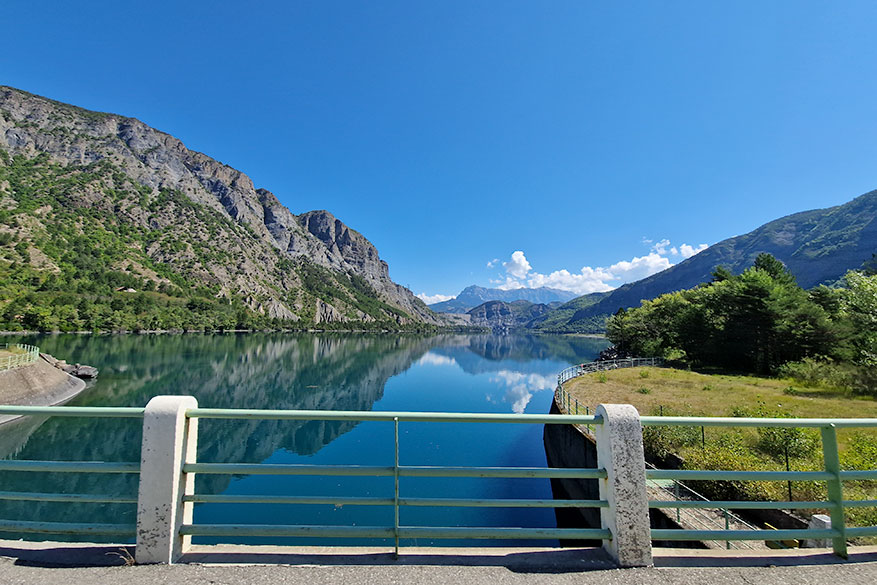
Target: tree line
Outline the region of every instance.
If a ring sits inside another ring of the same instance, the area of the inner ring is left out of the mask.
[[[862,271],[849,271],[837,286],[821,286],[808,290],[802,289],[782,263],[770,254],[763,253],[739,276],[722,267],[716,268],[711,281],[691,289],[665,294],[632,309],[621,309],[607,322],[607,337],[622,351],[645,357],[655,356],[677,361],[692,367],[714,367],[740,372],[784,375],[805,381],[824,383],[858,393],[877,395],[877,275],[870,264]]]

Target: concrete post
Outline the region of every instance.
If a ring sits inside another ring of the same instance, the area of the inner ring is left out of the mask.
[[[197,407],[197,400],[190,396],[156,396],[149,401],[145,409],[141,453],[141,466],[138,499],[136,550],[135,557],[138,564],[174,563],[190,545],[191,537],[179,536],[180,525],[192,522],[192,503],[183,503],[183,494],[194,494],[194,474],[182,472],[183,463],[195,461],[197,442],[197,419],[186,419],[185,410]]]
[[[601,499],[608,501],[609,508],[601,508],[601,527],[610,531],[612,539],[604,542],[604,547],[620,567],[644,567],[653,565],[651,543],[649,515],[645,476],[645,466],[641,424],[637,410],[631,405],[608,405],[600,404],[595,414],[602,417],[604,423],[594,426],[597,445],[597,466],[606,470],[608,478],[599,480],[599,493]]]

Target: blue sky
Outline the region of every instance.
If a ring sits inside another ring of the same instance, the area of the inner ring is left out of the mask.
[[[698,249],[793,212],[839,204],[877,187],[877,45],[873,41],[877,2],[625,2],[407,1],[344,2],[325,0],[274,2],[60,2],[5,0],[0,18],[4,30],[0,83],[89,108],[131,115],[250,175],[257,186],[271,190],[295,213],[326,208],[375,243],[396,281],[426,295],[454,295],[466,285],[551,285],[578,291],[604,290],[669,265]]]

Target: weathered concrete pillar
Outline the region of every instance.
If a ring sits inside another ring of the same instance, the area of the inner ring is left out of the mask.
[[[653,565],[651,544],[649,516],[645,477],[645,466],[641,424],[637,410],[631,405],[606,405],[600,404],[595,414],[603,418],[603,423],[594,426],[597,445],[597,466],[606,470],[608,478],[599,480],[600,499],[608,501],[609,507],[601,509],[601,527],[609,530],[613,539],[604,542],[604,547],[621,567],[643,567]]]
[[[136,549],[135,560],[142,564],[175,562],[190,544],[191,538],[179,536],[180,525],[192,522],[192,503],[183,503],[183,495],[194,493],[194,474],[183,473],[182,467],[185,462],[194,462],[197,448],[197,419],[186,419],[186,409],[197,408],[197,400],[190,396],[156,396],[149,401],[145,409],[141,453],[141,466],[138,499]]]

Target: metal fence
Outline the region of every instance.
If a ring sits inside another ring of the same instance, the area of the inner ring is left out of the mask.
[[[333,526],[194,523],[181,512],[182,521],[168,520],[172,539],[195,536],[225,537],[248,536],[277,537],[371,537],[393,539],[397,552],[400,539],[414,538],[453,539],[598,539],[607,542],[617,537],[607,527],[572,529],[522,527],[406,526],[399,522],[399,509],[408,506],[459,507],[555,508],[560,507],[599,508],[604,519],[631,502],[606,498],[595,500],[428,498],[410,497],[400,490],[399,477],[466,478],[470,477],[604,479],[610,476],[598,450],[598,468],[583,469],[528,467],[469,467],[401,465],[399,461],[400,423],[543,424],[609,425],[601,416],[339,411],[262,410],[182,408],[176,413],[158,412],[172,422],[171,433],[146,421],[157,412],[148,408],[47,407],[0,406],[0,414],[56,416],[144,418],[144,445],[149,437],[172,435],[177,454],[143,449],[140,462],[61,461],[0,461],[0,471],[113,473],[136,474],[147,464],[152,469],[164,469],[179,481],[156,484],[154,474],[141,474],[138,500],[119,494],[35,493],[0,493],[2,500],[108,503],[138,503],[138,526],[144,513],[210,502],[264,504],[273,503],[326,504],[391,507],[394,511],[394,524],[378,526]],[[639,417],[635,425],[728,426],[764,428],[817,427],[821,433],[825,465],[823,471],[760,471],[648,470],[638,480],[645,491],[645,480],[790,481],[825,482],[828,498],[824,501],[649,501],[651,508],[798,509],[828,509],[832,522],[831,529],[783,530],[687,530],[651,529],[652,539],[676,541],[707,540],[729,541],[807,539],[831,539],[835,553],[846,556],[847,538],[877,536],[877,526],[846,527],[843,510],[855,507],[877,507],[877,500],[856,501],[843,499],[844,481],[877,480],[877,470],[847,471],[840,469],[836,432],[837,428],[877,428],[877,419],[777,419],[677,417]],[[265,420],[380,421],[394,425],[394,466],[280,464],[194,461],[194,450],[181,445],[197,440],[197,419]],[[355,476],[394,477],[393,491],[381,497],[349,497],[321,494],[230,495],[199,494],[187,488],[179,497],[169,496],[165,506],[144,506],[143,497],[151,497],[148,490],[177,490],[180,485],[193,485],[194,474]],[[140,528],[123,524],[0,521],[0,531],[21,533],[138,536],[137,555],[141,555]],[[637,452],[626,445],[610,444],[603,449],[622,457]],[[613,489],[610,481],[601,481],[601,489]]]
[[[661,367],[665,361],[661,358],[627,358],[625,359],[589,362],[564,369],[558,375],[557,395],[561,409],[568,414],[590,414],[590,406],[582,404],[563,387],[564,383],[574,378],[588,374],[624,368],[639,367]]]
[[[678,500],[656,501],[648,502],[651,508],[676,508],[681,507],[698,509],[771,510],[824,509],[830,513],[831,529],[731,530],[690,530],[652,529],[652,537],[661,540],[756,540],[831,539],[833,548],[838,555],[847,556],[847,540],[851,538],[877,536],[877,526],[847,527],[844,512],[846,508],[863,507],[877,507],[877,500],[844,500],[843,493],[843,481],[877,480],[877,461],[873,462],[875,470],[841,470],[836,432],[837,428],[877,428],[877,419],[768,419],[733,417],[664,417],[648,416],[640,418],[643,426],[708,426],[770,428],[819,428],[824,465],[824,471],[762,471],[684,470],[646,470],[646,478],[654,480],[763,481],[779,482],[798,481],[825,482],[828,499],[824,501],[694,501],[682,502]]]
[[[39,348],[35,346],[26,344],[11,344],[5,343],[0,345],[0,349],[9,351],[12,350],[18,350],[17,352],[13,351],[11,355],[0,357],[0,371],[8,370],[33,363],[39,358]]]
[[[399,540],[411,538],[449,539],[504,539],[527,540],[562,539],[608,539],[610,533],[605,529],[506,526],[501,527],[427,526],[406,526],[399,524],[400,508],[407,507],[599,508],[609,506],[606,500],[575,500],[484,498],[410,498],[400,491],[400,477],[447,478],[515,478],[530,479],[563,478],[598,479],[607,477],[605,470],[538,467],[466,467],[401,465],[399,461],[400,424],[415,422],[423,423],[522,424],[599,424],[597,417],[499,414],[338,411],[253,410],[195,408],[186,412],[187,419],[279,420],[298,421],[383,421],[394,426],[394,466],[257,464],[230,462],[183,462],[183,474],[347,476],[394,478],[394,492],[383,497],[350,497],[315,494],[233,495],[189,493],[183,497],[183,503],[288,504],[355,506],[387,506],[394,510],[394,524],[383,526],[346,526],[211,524],[182,523],[180,534],[185,536],[226,537],[294,537],[383,538],[393,539],[398,553]],[[0,471],[114,473],[140,473],[140,464],[135,462],[121,463],[54,461],[0,461]],[[0,521],[0,531],[70,535],[114,535],[130,537],[135,536],[135,525],[81,524]],[[106,417],[144,417],[144,408],[20,407],[0,406],[0,414]],[[137,503],[137,500],[117,495],[0,492],[0,499],[34,501],[109,503]]]

